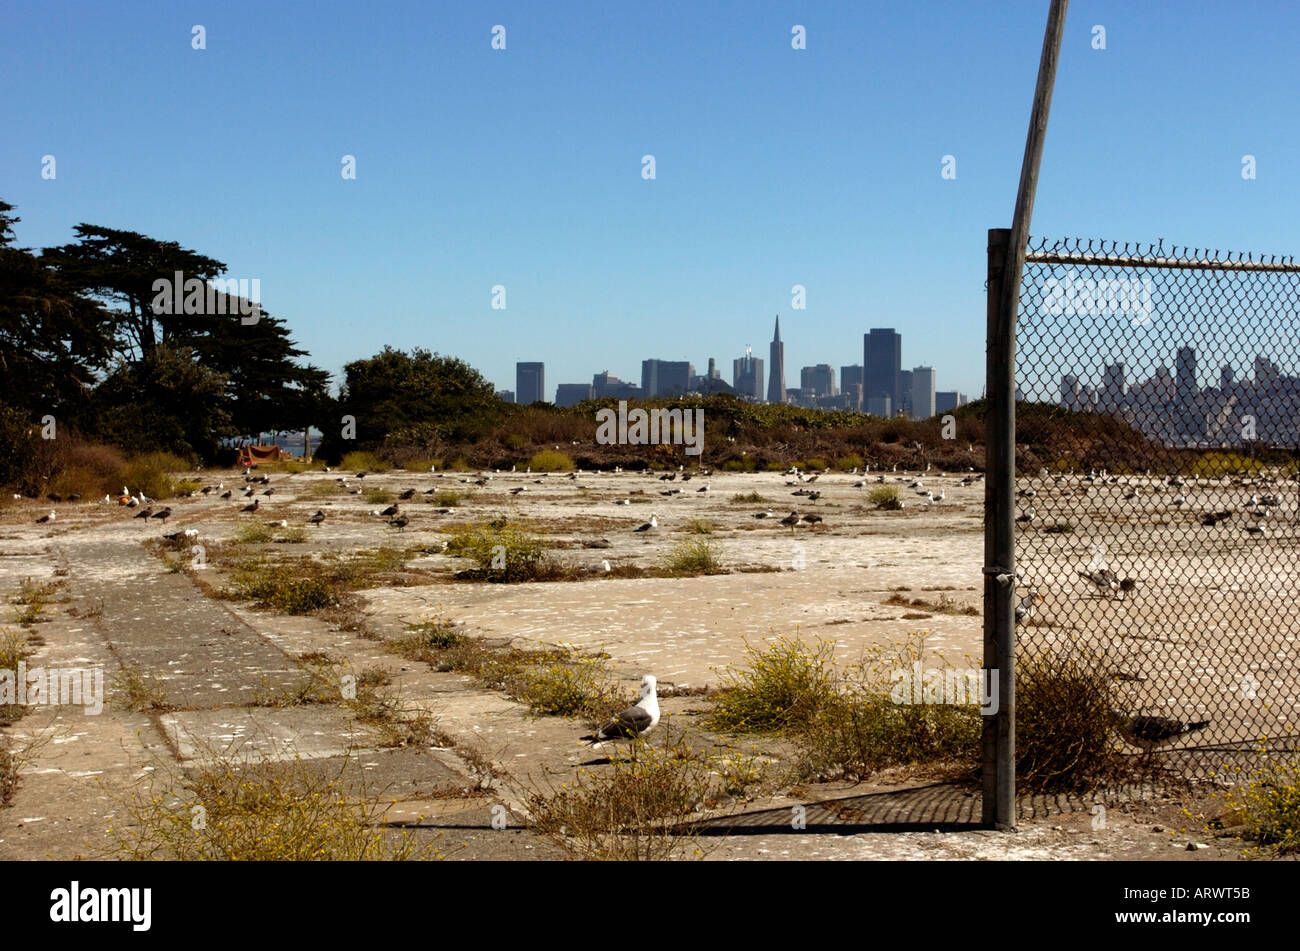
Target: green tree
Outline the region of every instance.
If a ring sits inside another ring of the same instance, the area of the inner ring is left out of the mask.
[[[96,302],[83,295],[44,260],[27,250],[13,247],[12,225],[21,219],[10,214],[14,206],[0,200],[0,401],[33,417],[49,412],[65,423],[83,411],[98,368],[110,354],[112,317]]]
[[[190,348],[159,345],[144,360],[119,362],[97,390],[97,429],[101,437],[130,452],[169,451],[185,457],[218,458],[221,439],[237,433],[230,418],[226,393],[227,377],[203,366]]]
[[[322,455],[335,459],[348,448],[373,448],[386,441],[431,446],[442,440],[463,440],[481,432],[499,417],[502,407],[491,384],[479,372],[461,360],[417,348],[408,353],[387,347],[377,355],[347,364],[338,403],[338,412],[356,417],[357,443],[344,446],[331,425],[321,448]]]

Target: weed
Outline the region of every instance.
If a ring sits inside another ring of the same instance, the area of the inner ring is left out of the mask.
[[[142,713],[165,712],[172,710],[174,706],[168,702],[165,688],[152,675],[133,665],[124,665],[119,675],[119,682],[123,697],[123,702],[127,709]]]
[[[1260,844],[1273,847],[1279,855],[1300,851],[1300,765],[1293,760],[1279,759],[1262,751],[1257,765],[1225,795],[1225,806],[1246,825],[1245,837]]]
[[[672,574],[705,574],[720,573],[724,570],[721,563],[717,546],[704,539],[691,539],[678,542],[659,558],[660,568]]]
[[[903,504],[899,497],[898,487],[890,486],[877,486],[868,495],[867,500],[878,509],[888,511],[896,511],[903,509]]]
[[[731,732],[775,733],[802,730],[815,718],[819,709],[835,696],[835,688],[831,666],[834,645],[821,641],[812,649],[798,637],[777,637],[765,650],[746,643],[749,667],[739,670],[727,669],[714,707],[707,718],[712,729]]]
[[[1092,789],[1114,774],[1119,760],[1112,744],[1117,718],[1113,678],[1101,659],[1074,648],[1068,651],[1050,651],[1017,657],[1016,688],[1016,771],[1018,787],[1030,792],[1065,792]]]
[[[543,450],[533,455],[527,465],[534,471],[540,472],[563,471],[572,471],[575,467],[574,461],[566,454],[557,450]]]
[[[667,860],[689,850],[694,857],[702,857],[697,827],[692,821],[698,812],[718,799],[715,777],[707,758],[679,743],[660,748],[641,740],[635,740],[626,752],[611,754],[609,770],[580,770],[575,781],[550,790],[533,792],[527,798],[529,829],[583,859],[626,860]]]

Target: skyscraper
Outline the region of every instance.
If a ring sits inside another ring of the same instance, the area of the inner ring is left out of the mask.
[[[519,404],[526,405],[536,402],[545,401],[544,362],[516,362],[516,399]]]
[[[863,367],[858,365],[841,366],[840,370],[841,378],[841,392],[845,394],[855,394],[852,408],[862,409],[863,405],[864,376]]]
[[[832,396],[835,392],[835,375],[833,367],[827,364],[820,364],[815,366],[803,367],[801,371],[801,389],[805,396],[819,397],[824,396]]]
[[[681,395],[691,391],[694,374],[694,366],[687,361],[670,361],[655,359],[650,359],[642,361],[642,390],[644,397]]]
[[[871,329],[869,333],[864,335],[863,392],[864,401],[873,397],[886,396],[890,397],[892,409],[896,412],[903,404],[905,395],[900,387],[901,357],[901,336],[891,328]]]
[[[770,374],[768,385],[767,401],[771,403],[782,404],[786,402],[786,392],[784,370],[784,345],[780,338],[779,329],[779,314],[776,318],[774,337],[770,347]]]
[[[935,415],[935,389],[936,375],[933,367],[917,366],[911,372],[911,416],[916,419],[927,419]]]
[[[1176,400],[1185,406],[1189,406],[1191,401],[1198,394],[1196,352],[1194,348],[1185,345],[1177,351],[1176,360]]]
[[[752,356],[751,348],[747,347],[745,355],[733,361],[733,385],[739,394],[745,398],[762,401],[764,392],[764,360]]]
[[[1102,383],[1099,395],[1099,405],[1101,409],[1112,412],[1122,407],[1124,403],[1126,383],[1125,366],[1122,362],[1106,366],[1103,374]]]

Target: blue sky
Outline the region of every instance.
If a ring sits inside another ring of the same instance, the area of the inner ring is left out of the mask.
[[[806,363],[860,364],[864,331],[888,325],[903,333],[903,366],[934,365],[940,387],[980,395],[984,366],[985,231],[1009,225],[1048,2],[626,2],[100,3],[6,0],[0,11],[0,197],[16,205],[21,246],[65,244],[80,221],[171,239],[229,264],[229,276],[261,279],[263,306],[287,320],[297,340],[330,372],[382,348],[419,346],[464,358],[499,386],[513,388],[515,360],[545,360],[548,391],[605,369],[637,382],[644,357],[730,365],[749,343],[765,359],[774,316],[780,312],[790,387]],[[1300,8],[1284,2],[1072,2],[1033,223],[1034,234],[1153,241],[1282,254],[1300,253],[1300,135],[1294,116],[1294,38],[1300,34]],[[640,157],[655,155],[657,179],[642,180]],[[807,50],[791,49],[793,25],[807,27]],[[807,309],[791,309],[793,284],[807,287]],[[57,179],[41,179],[42,155],[55,155]],[[505,285],[507,309],[491,309],[491,287]],[[356,156],[356,181],[340,177],[343,155]],[[206,27],[206,50],[191,49],[192,25]],[[940,178],[942,156],[956,157],[956,180]],[[506,50],[491,49],[493,25],[506,26]],[[1244,154],[1256,156],[1258,178],[1242,180]],[[1091,49],[1093,25],[1106,27],[1106,50]]]

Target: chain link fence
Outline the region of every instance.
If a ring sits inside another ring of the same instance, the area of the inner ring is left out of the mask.
[[[1196,248],[1134,247],[1107,242],[1031,241],[1022,278],[1016,336],[1016,644],[1027,675],[1017,675],[1017,734],[1029,727],[1025,717],[1050,716],[1089,729],[1106,716],[1111,744],[1133,760],[1193,780],[1213,780],[1249,767],[1261,749],[1295,752],[1300,733],[1300,270],[1292,259],[1258,258]],[[1088,708],[1098,694],[1060,686],[1067,680],[1031,676],[1065,657],[1102,679],[1108,711]],[[1043,684],[1055,684],[1061,694],[1043,696]]]

